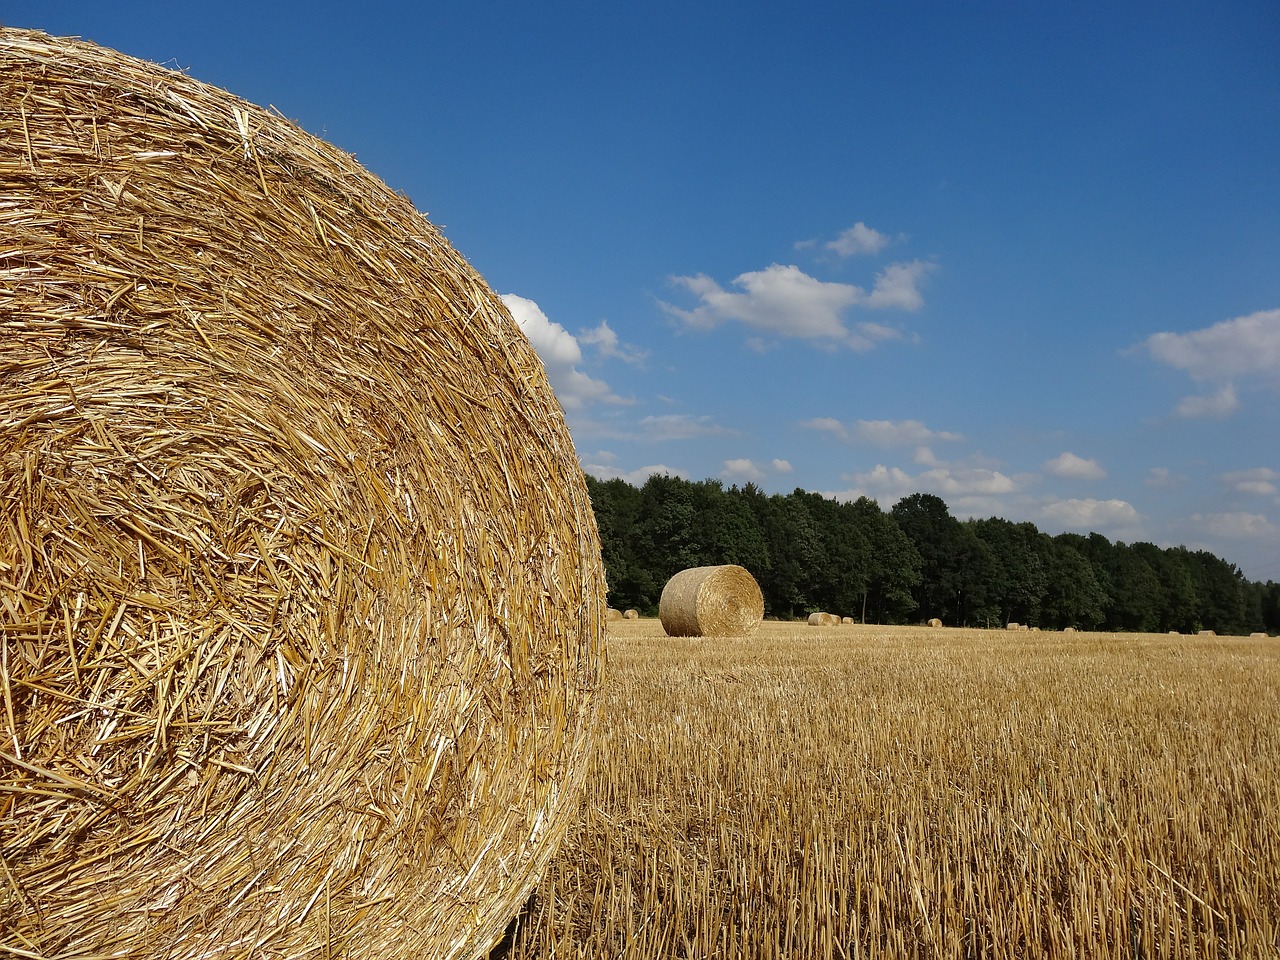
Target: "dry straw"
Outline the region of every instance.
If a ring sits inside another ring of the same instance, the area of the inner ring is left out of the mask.
[[[763,618],[764,607],[762,594],[756,581],[745,568],[735,565],[720,565],[685,569],[672,577],[665,586],[660,598],[659,615],[664,631],[670,636],[748,636],[755,632]]]
[[[938,618],[932,618],[928,620],[928,626],[932,628],[940,628],[943,626],[942,621]]]
[[[190,78],[83,42],[0,29],[0,634],[0,955],[27,957],[198,958],[458,958],[484,954],[519,907],[574,816],[593,732],[602,658],[603,578],[592,511],[566,427],[537,357],[491,290],[415,209],[344,154],[276,116]]]
[[[837,615],[825,612],[814,612],[809,615],[807,622],[809,626],[820,626],[825,627],[841,625],[841,618]]]

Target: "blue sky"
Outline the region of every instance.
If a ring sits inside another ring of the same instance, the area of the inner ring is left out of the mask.
[[[77,36],[173,67],[278,111],[349,152],[420,207],[504,298],[543,356],[588,471],[641,484],[651,471],[879,499],[886,508],[913,491],[938,493],[957,515],[1031,520],[1047,532],[1096,530],[1114,539],[1210,549],[1257,579],[1280,579],[1280,51],[1280,12],[1273,0],[1203,3],[744,2],[352,4],[222,2],[215,5],[5,0],[3,23]]]

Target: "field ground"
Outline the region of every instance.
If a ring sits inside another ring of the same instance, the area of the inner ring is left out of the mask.
[[[498,956],[510,958],[802,958],[885,957],[1272,958],[1280,956],[1280,640],[1222,637],[1046,633],[765,623],[752,639],[669,639],[655,620],[612,622],[599,747],[589,771],[582,814]]]

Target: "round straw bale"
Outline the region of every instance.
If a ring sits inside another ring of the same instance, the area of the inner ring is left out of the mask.
[[[1063,633],[1075,633],[1077,629],[1073,626],[1067,626],[1063,628]]]
[[[941,628],[943,624],[939,618],[931,618],[928,622],[928,626],[932,628]]]
[[[763,619],[763,597],[757,582],[745,568],[735,565],[719,565],[685,569],[673,576],[664,587],[660,598],[659,615],[664,631],[670,636],[748,636],[754,633]]]
[[[1006,625],[1006,629],[1010,631],[1016,631],[1021,629],[1021,625],[1016,622],[1010,622]]]
[[[1264,632],[1251,632],[1250,638],[1268,638],[1268,634]]]
[[[416,209],[345,154],[269,112],[177,73],[82,42],[3,28],[0,42],[0,558],[0,630],[5,710],[0,711],[0,953],[33,956],[227,960],[252,957],[471,958],[487,952],[528,895],[574,815],[593,735],[603,653],[604,580],[592,509],[569,434],[538,357],[493,292]]]
[[[840,621],[842,625],[851,625],[854,623],[854,619],[851,617],[843,617]]]
[[[1203,629],[1197,632],[1199,636],[1216,636],[1216,632],[1211,629]]]
[[[624,618],[623,612],[615,608],[610,607],[607,610],[606,616],[608,621],[616,621]]]
[[[639,620],[639,611],[633,608],[625,610],[623,614],[624,619],[631,620]]]
[[[825,612],[817,612],[809,614],[808,625],[813,626],[821,626],[825,627],[841,625],[841,618],[837,615]]]

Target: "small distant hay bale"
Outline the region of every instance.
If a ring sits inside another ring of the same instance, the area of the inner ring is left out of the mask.
[[[0,953],[24,956],[242,960],[249,957],[474,958],[490,950],[547,866],[576,810],[594,734],[603,659],[604,579],[593,512],[571,439],[538,357],[493,291],[412,205],[343,153],[273,114],[178,73],[83,42],[0,28],[0,231],[6,275],[0,283],[0,680]]]
[[[1211,629],[1203,629],[1198,632],[1198,636],[1216,636],[1216,632]]]
[[[624,616],[623,612],[615,608],[607,608],[606,617],[608,621],[615,621],[622,620]]]
[[[940,628],[943,626],[942,621],[938,618],[932,618],[928,620],[928,626],[932,628]]]
[[[1264,639],[1269,638],[1269,634],[1265,632],[1253,632],[1250,634],[1250,638],[1259,638]]]
[[[666,583],[660,598],[659,617],[667,636],[748,636],[754,633],[762,621],[764,611],[763,596],[757,583],[749,571],[737,564],[690,568],[679,572]]]
[[[640,616],[638,610],[630,608],[623,612],[624,619],[631,620],[638,620]]]
[[[1011,631],[1017,631],[1023,628],[1019,623],[1015,622],[1009,622],[1006,626],[1006,630]]]
[[[809,615],[808,621],[808,625],[826,627],[841,625],[841,618],[837,615],[825,612],[814,612]]]
[[[1063,633],[1073,633],[1078,632],[1074,626],[1068,626],[1063,628]]]
[[[1168,635],[1175,636],[1179,636],[1181,635],[1179,631],[1175,630],[1170,630],[1169,632],[1168,630]]]
[[[850,625],[854,623],[854,619],[851,617],[843,617],[840,621],[842,625]]]

